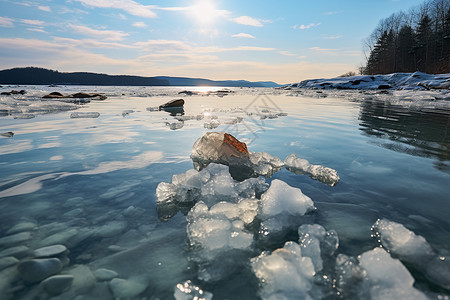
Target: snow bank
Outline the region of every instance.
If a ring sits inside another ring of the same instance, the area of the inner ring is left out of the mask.
[[[251,260],[252,269],[255,275],[259,280],[261,284],[260,295],[262,299],[312,299],[308,293],[312,287],[312,281],[315,274],[315,270],[311,258],[302,256],[302,252],[300,246],[294,242],[286,242],[283,248],[277,249],[271,253],[265,252]]]
[[[395,89],[413,89],[417,90],[440,89],[450,89],[450,74],[443,74],[435,75],[418,72],[413,73],[396,73],[384,75],[366,75],[346,77],[340,77],[328,79],[319,79],[305,80],[297,84],[293,84],[286,87],[286,89],[304,88],[311,89],[356,89],[360,90]]]
[[[313,165],[309,163],[307,159],[298,158],[296,154],[292,154],[286,158],[284,162],[285,166],[295,173],[303,174],[307,174],[314,179],[332,186],[336,185],[340,179],[336,170],[320,165]]]

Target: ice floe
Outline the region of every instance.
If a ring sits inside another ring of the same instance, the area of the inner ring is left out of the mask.
[[[185,281],[187,282],[177,284],[175,290],[174,294],[174,298],[177,300],[212,300],[213,296],[213,294],[209,292],[204,291],[200,288],[199,287],[194,285],[190,280]]]
[[[427,297],[421,292],[413,287],[414,279],[403,264],[399,260],[393,259],[383,248],[377,248],[365,252],[358,257],[361,267],[365,270],[362,285],[365,292],[366,290],[371,299],[427,299]]]
[[[290,186],[281,180],[276,179],[271,182],[270,188],[261,197],[261,212],[259,218],[262,220],[261,225],[261,231],[265,235],[281,232],[287,228],[298,225],[298,222],[302,219],[298,218],[315,209],[314,204],[311,198],[303,194],[301,190]]]
[[[300,174],[307,174],[312,178],[332,186],[336,185],[340,179],[336,170],[320,165],[316,165],[310,164],[308,160],[300,158],[298,158],[296,154],[292,154],[286,158],[284,162],[285,166],[293,172]]]
[[[260,293],[261,299],[312,299],[309,293],[312,287],[312,281],[315,274],[314,266],[310,257],[303,257],[300,246],[294,242],[286,242],[284,247],[276,250],[271,253],[265,252],[251,260],[251,265],[254,273],[261,283]]]

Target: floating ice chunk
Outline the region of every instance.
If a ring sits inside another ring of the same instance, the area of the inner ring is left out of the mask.
[[[311,258],[317,273],[323,269],[323,264],[322,257],[330,257],[335,252],[339,245],[339,240],[337,234],[334,230],[326,231],[325,228],[320,225],[316,224],[311,225],[305,224],[298,228],[299,239],[299,243],[302,249],[303,256],[307,256]]]
[[[228,166],[212,163],[204,169],[200,171],[190,170],[182,174],[174,175],[172,179],[172,183],[160,183],[156,191],[158,204],[167,203],[197,202],[201,200],[211,205],[221,201],[227,201],[236,202],[240,198],[249,198],[258,196],[267,190],[268,186],[264,179],[252,178],[246,180],[242,182],[235,181],[230,175]]]
[[[424,238],[415,234],[406,228],[401,224],[384,219],[379,219],[372,227],[377,237],[385,248],[400,259],[413,264],[416,269],[424,273],[429,280],[442,287],[448,289],[450,288],[450,258],[438,255]]]
[[[262,218],[268,218],[283,214],[296,215],[304,215],[309,210],[314,208],[313,201],[307,196],[302,193],[300,189],[289,186],[288,184],[280,180],[276,179],[271,182],[270,189],[261,196],[262,204]]]
[[[370,295],[371,299],[428,299],[424,294],[413,287],[414,279],[403,264],[399,260],[393,259],[383,248],[376,248],[366,252],[358,257],[361,266],[365,271],[364,281],[363,284],[364,288]]]
[[[360,293],[359,286],[361,283],[364,275],[363,270],[359,264],[358,260],[354,257],[350,257],[343,254],[339,254],[336,259],[336,263],[335,268],[337,278],[336,279],[336,288],[341,296],[345,299],[358,299],[359,293]]]
[[[174,298],[177,300],[211,300],[213,296],[213,294],[209,292],[206,292],[201,289],[193,284],[190,280],[185,281],[187,282],[177,284],[176,289],[175,287]]]
[[[191,259],[199,264],[199,278],[206,281],[214,281],[219,279],[233,271],[240,264],[235,262],[231,264],[236,257],[237,253],[245,253],[249,251],[253,241],[253,234],[245,229],[245,225],[252,222],[257,213],[257,199],[248,199],[236,204],[227,202],[220,202],[214,205],[209,210],[207,205],[203,202],[197,203],[189,212],[187,218],[188,222],[187,227],[187,233],[190,244],[193,250]],[[230,261],[230,263],[224,263],[224,261]]]
[[[281,169],[285,164],[277,157],[275,157],[265,152],[249,152],[249,158],[253,166],[254,173],[265,176],[269,176]]]
[[[380,240],[383,246],[388,250],[403,260],[416,263],[424,260],[428,260],[435,255],[435,253],[424,237],[415,234],[406,228],[401,224],[385,219],[378,219],[372,228],[372,229]]]
[[[122,112],[122,116],[125,117],[132,113],[134,113],[134,110],[125,110]]]
[[[218,127],[219,125],[220,127],[220,122],[216,120],[213,120],[209,122],[205,122],[204,124],[204,128],[209,129],[214,129]]]
[[[100,115],[100,113],[96,112],[73,112],[72,114],[71,112],[70,118],[98,118]]]
[[[299,216],[303,216],[307,212],[315,209],[313,201],[308,196],[304,195],[300,189],[289,186],[288,184],[280,180],[276,179],[271,182],[270,188],[261,197],[261,206],[260,217],[262,221],[261,226],[261,231],[266,235],[270,233],[274,233],[279,232],[289,227],[299,225],[294,223],[293,224],[293,219],[298,219]]]
[[[314,266],[310,257],[303,257],[300,246],[294,242],[286,242],[283,248],[277,249],[270,254],[264,251],[260,256],[251,259],[252,270],[261,283],[260,295],[262,299],[312,299],[308,294],[312,287],[312,280],[315,274]]]
[[[296,154],[292,154],[285,159],[284,163],[286,167],[291,169],[295,173],[300,173],[307,174],[314,179],[332,186],[336,185],[340,179],[336,170],[326,167],[319,165],[313,165],[309,163],[306,159],[298,158]]]
[[[172,122],[174,123],[167,122],[165,123],[167,127],[168,126],[171,130],[176,130],[180,129],[184,127],[184,123],[183,121],[179,121],[177,122]]]

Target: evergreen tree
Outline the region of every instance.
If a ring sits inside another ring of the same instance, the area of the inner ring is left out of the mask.
[[[397,54],[397,68],[396,72],[413,72],[416,70],[414,54],[415,38],[415,34],[413,29],[408,25],[404,25],[400,30],[398,36],[398,45],[396,50]]]
[[[425,14],[421,19],[418,25],[416,32],[416,65],[419,71],[427,72],[430,67],[429,65],[430,61],[430,54],[432,29],[431,25],[433,25],[429,16]]]

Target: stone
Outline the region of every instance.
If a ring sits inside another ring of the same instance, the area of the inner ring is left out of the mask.
[[[46,278],[59,273],[62,269],[62,264],[60,260],[56,258],[49,258],[47,259],[34,259],[26,261],[21,262],[18,266],[18,270],[21,278],[28,282],[39,282]]]
[[[68,252],[66,246],[62,245],[54,245],[50,246],[44,247],[34,250],[32,255],[36,258],[44,258],[53,257],[65,254]]]
[[[96,93],[91,94],[87,93],[80,92],[71,95],[72,98],[100,98],[98,99],[103,100],[107,99],[107,97],[103,95]]]
[[[12,132],[3,132],[5,133],[0,133],[0,136],[5,137],[6,137],[10,138],[14,136],[14,133]]]
[[[28,232],[22,232],[20,233],[19,233],[1,238],[0,239],[0,246],[4,246],[13,245],[27,241],[31,239],[31,234]]]
[[[140,276],[138,277],[134,277],[127,280],[123,279],[117,278],[112,279],[109,284],[111,290],[115,298],[123,299],[124,298],[132,298],[136,297],[143,292],[144,292],[147,287],[147,278]]]
[[[185,102],[183,99],[174,99],[164,104],[159,106],[159,109],[162,110],[168,108],[176,108],[183,107]]]
[[[17,264],[20,261],[13,257],[10,256],[6,257],[0,258],[0,270],[2,270]]]
[[[248,159],[249,153],[245,143],[240,142],[234,137],[228,133],[212,132],[207,132],[194,143],[191,157],[195,159],[228,164],[232,158],[241,158]]]
[[[94,271],[94,275],[97,279],[99,281],[108,281],[118,276],[118,273],[112,270],[110,270],[105,268],[101,268]]]
[[[30,249],[28,247],[24,246],[17,246],[15,247],[7,248],[7,249],[0,251],[0,257],[12,256],[16,257],[20,257],[24,256],[28,253]]]
[[[51,294],[59,294],[69,289],[71,286],[73,282],[74,278],[74,276],[70,275],[55,275],[57,276],[52,276],[44,280],[42,283],[44,290]]]
[[[36,229],[37,227],[37,225],[35,223],[31,222],[23,222],[17,224],[7,231],[7,234],[13,234],[22,232],[27,231],[31,231]]]
[[[43,98],[61,98],[68,97],[59,92],[53,92],[49,94],[42,97]]]

